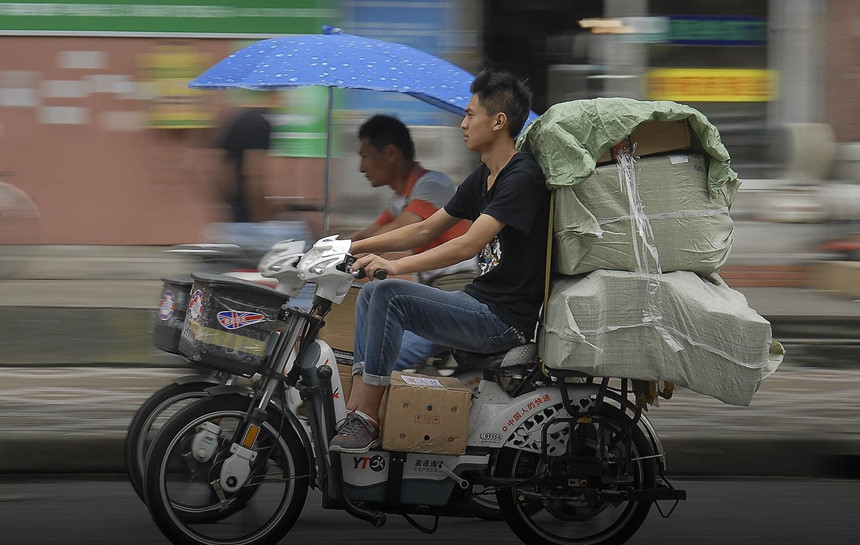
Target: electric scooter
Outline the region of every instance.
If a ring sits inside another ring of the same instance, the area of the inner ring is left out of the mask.
[[[524,543],[583,544],[623,543],[635,534],[656,502],[672,502],[670,513],[687,494],[668,483],[664,449],[651,423],[631,399],[630,380],[597,378],[559,369],[540,359],[534,342],[499,354],[456,353],[461,380],[479,377],[470,402],[466,449],[460,454],[391,451],[381,447],[359,455],[328,452],[338,422],[347,415],[333,350],[317,337],[333,304],[341,303],[352,283],[350,241],[327,236],[305,253],[287,243],[275,246],[259,264],[262,275],[277,279],[281,289],[297,293],[307,281],[316,285],[312,308],[304,310],[284,305],[275,317],[281,327],[270,355],[251,365],[241,354],[223,364],[225,370],[241,376],[260,375],[254,386],[223,385],[174,414],[162,427],[148,451],[144,479],[145,499],[156,525],[174,544],[276,544],[288,533],[302,510],[310,486],[321,490],[323,508],[341,509],[378,527],[391,515],[401,515],[422,532],[434,532],[442,516],[475,517],[474,495],[493,494],[508,525]],[[303,397],[309,434],[287,401],[294,390]],[[191,342],[194,330],[206,331],[205,323],[183,330]],[[421,525],[414,515],[433,516],[433,526]]]

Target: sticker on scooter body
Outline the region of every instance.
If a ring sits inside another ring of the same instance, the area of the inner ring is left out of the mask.
[[[170,290],[164,290],[159,307],[159,319],[163,321],[169,320],[173,315],[175,308],[175,294]]]
[[[388,478],[389,460],[389,452],[371,451],[364,454],[341,454],[341,459],[344,481],[347,484],[359,487],[366,487],[385,482]]]
[[[227,310],[229,311],[220,311],[217,316],[220,325],[226,329],[230,330],[234,330],[265,321],[266,317],[261,313]]]
[[[540,440],[543,424],[557,417],[566,415],[563,409],[563,400],[557,388],[540,388],[508,402],[498,409],[494,410],[481,411],[476,420],[470,427],[470,434],[467,442],[467,446],[512,446],[519,449],[540,452]],[[582,400],[586,403],[591,403],[589,396],[595,392],[597,388],[587,385],[570,385],[568,389],[570,398],[577,405]]]
[[[188,315],[192,321],[198,322],[202,319],[203,305],[203,295],[201,289],[196,289],[189,300]]]

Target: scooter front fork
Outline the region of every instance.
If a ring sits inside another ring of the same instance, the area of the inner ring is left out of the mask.
[[[261,409],[256,408],[249,414],[250,418],[244,425],[241,437],[234,437],[234,442],[230,447],[231,456],[226,459],[222,465],[220,475],[220,486],[225,492],[233,493],[240,489],[247,481],[252,469],[251,465],[257,458],[258,453],[253,448],[261,430],[261,425],[267,417],[267,413]]]

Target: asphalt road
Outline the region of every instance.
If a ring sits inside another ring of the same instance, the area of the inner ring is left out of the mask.
[[[860,519],[857,515],[857,501],[860,496],[860,481],[762,480],[707,481],[697,480],[677,480],[675,485],[688,491],[688,498],[668,520],[662,520],[655,509],[635,537],[627,543],[632,545],[745,544],[767,545],[856,544],[860,529]],[[145,545],[166,543],[129,485],[121,479],[90,479],[80,476],[72,479],[50,480],[4,478],[0,483],[0,534],[5,545],[69,544],[82,545]],[[319,507],[319,493],[312,492],[297,525],[282,543],[307,544],[325,543],[362,544],[440,543],[451,544],[465,543],[503,545],[520,543],[504,524],[473,519],[444,519],[435,535],[422,535],[402,519],[392,516],[385,527],[377,529],[342,512],[323,510]]]

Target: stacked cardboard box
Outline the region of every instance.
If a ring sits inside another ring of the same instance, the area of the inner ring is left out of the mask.
[[[357,297],[360,291],[360,286],[352,286],[341,304],[333,306],[325,321],[325,325],[318,334],[318,338],[338,350],[352,353],[354,349],[354,319]]]
[[[738,187],[737,181],[723,185],[715,198],[710,195],[707,184],[707,158],[701,153],[680,152],[641,158],[632,163],[633,172],[625,172],[614,163],[597,167],[590,177],[575,185],[555,189],[554,232],[555,271],[568,275],[579,274],[601,269],[633,271],[647,270],[669,272],[679,270],[687,270],[709,275],[725,263],[733,240],[733,223],[728,211]]]
[[[553,262],[554,276],[545,317],[542,352],[547,366],[582,371],[595,376],[614,376],[650,381],[668,381],[735,405],[748,405],[762,380],[774,372],[785,354],[780,344],[772,341],[770,324],[749,307],[743,295],[726,286],[715,272],[725,262],[732,243],[732,221],[728,213],[739,184],[715,128],[697,111],[672,103],[641,103],[624,99],[600,99],[551,108],[544,123],[539,118],[520,141],[521,147],[534,153],[555,193]],[[684,138],[685,118],[694,129],[692,138]]]
[[[606,270],[597,270],[586,275],[562,277],[553,283],[545,322],[544,359],[550,366],[576,370],[597,376],[615,376],[651,381],[668,381],[733,405],[747,406],[764,379],[775,371],[784,354],[782,346],[772,340],[770,323],[749,307],[743,294],[730,288],[715,274],[704,277],[688,271],[654,274]]]

